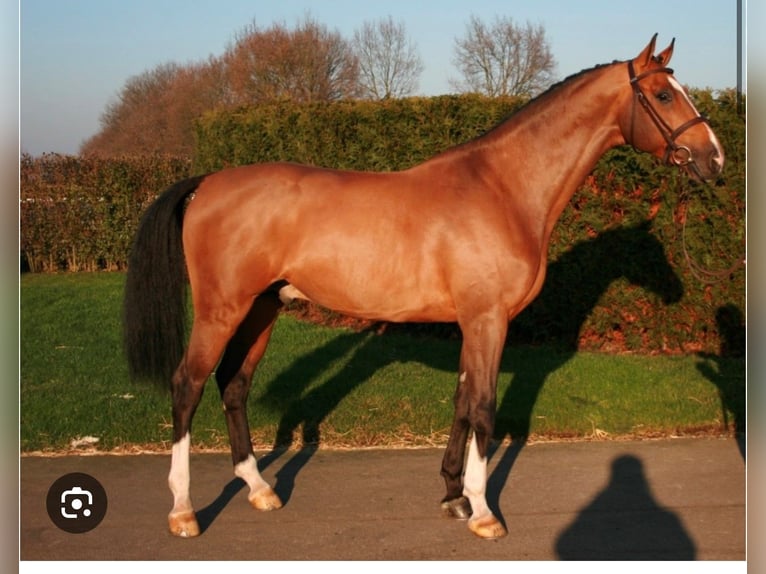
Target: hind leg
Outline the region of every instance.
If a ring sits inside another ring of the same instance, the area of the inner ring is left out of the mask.
[[[173,507],[169,515],[169,527],[172,534],[183,537],[193,537],[200,533],[190,496],[190,467],[189,462],[192,419],[201,399],[205,384],[219,359],[227,342],[232,337],[237,325],[246,312],[249,301],[244,303],[238,308],[230,305],[226,314],[221,313],[214,319],[209,319],[202,315],[195,317],[188,348],[172,379],[171,385],[173,426],[173,441],[170,471],[168,481],[174,500]]]
[[[259,510],[272,510],[281,508],[282,502],[266,481],[260,475],[252,448],[246,410],[247,399],[254,371],[266,350],[274,324],[282,304],[275,292],[266,292],[257,298],[227,348],[216,373],[216,378],[223,402],[230,440],[235,475],[241,478],[248,484],[250,491],[248,498],[252,506]]]
[[[183,537],[191,537],[199,535],[199,527],[193,509],[190,496],[190,466],[189,462],[191,435],[191,424],[194,414],[202,396],[205,382],[214,362],[197,359],[191,345],[175,373],[172,380],[172,397],[173,441],[170,472],[168,478],[168,483],[174,499],[173,507],[169,515],[169,527],[172,534]],[[205,364],[209,365],[210,369],[204,368]]]

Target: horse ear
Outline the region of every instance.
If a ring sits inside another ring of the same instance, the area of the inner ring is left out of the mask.
[[[651,39],[649,43],[638,56],[634,60],[636,65],[642,69],[648,67],[650,63],[654,53],[655,45],[658,33],[655,33]]]
[[[663,67],[667,65],[671,58],[673,53],[675,38],[673,38],[670,44],[666,49],[656,56],[655,60]]]

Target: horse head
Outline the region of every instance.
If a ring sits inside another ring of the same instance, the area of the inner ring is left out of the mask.
[[[721,145],[705,118],[699,114],[682,85],[675,79],[672,68],[667,67],[673,53],[675,39],[664,51],[654,56],[656,33],[649,43],[637,57],[627,62],[631,94],[628,105],[624,107],[620,126],[626,143],[660,158],[667,164],[676,166],[688,172],[693,178],[703,181],[714,178],[721,173],[724,162],[724,153]]]

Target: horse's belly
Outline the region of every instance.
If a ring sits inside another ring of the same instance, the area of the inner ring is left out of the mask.
[[[346,273],[326,271],[303,275],[299,273],[288,277],[289,284],[279,290],[279,295],[283,302],[288,303],[294,299],[301,299],[309,301],[342,314],[364,319],[397,322],[450,322],[456,320],[454,303],[447,290],[433,285],[419,284],[414,277],[405,277],[395,278],[379,273],[372,273],[364,279],[356,274],[350,278]]]

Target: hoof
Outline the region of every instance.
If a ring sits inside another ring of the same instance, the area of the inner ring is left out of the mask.
[[[254,508],[261,511],[269,511],[279,509],[282,507],[282,502],[271,487],[265,487],[249,495],[249,501],[251,505]]]
[[[470,518],[472,514],[470,503],[466,497],[462,496],[451,500],[446,500],[441,503],[442,512],[445,517],[460,520],[466,520]]]
[[[176,536],[184,538],[197,537],[200,533],[199,527],[194,511],[189,511],[176,514],[169,514],[169,528],[171,533]]]
[[[481,518],[469,520],[468,525],[469,529],[476,535],[481,538],[490,540],[500,538],[507,535],[507,530],[494,515],[490,514]]]

